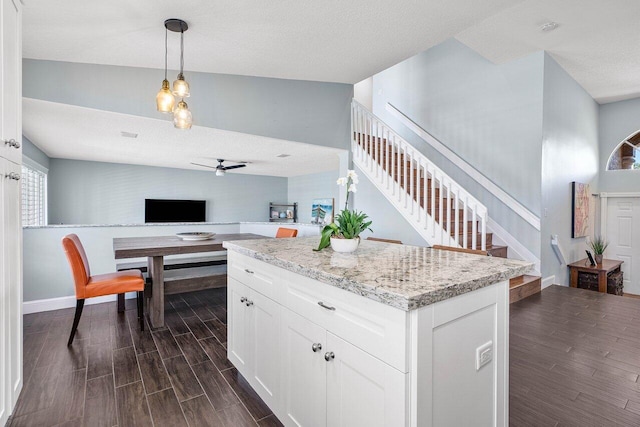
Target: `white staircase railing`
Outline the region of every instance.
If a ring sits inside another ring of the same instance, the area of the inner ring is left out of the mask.
[[[466,248],[487,250],[487,208],[465,190],[432,162],[363,106],[354,100],[351,111],[353,161],[430,245],[436,244]]]

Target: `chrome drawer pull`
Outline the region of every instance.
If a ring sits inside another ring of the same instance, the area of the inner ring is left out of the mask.
[[[334,352],[327,352],[324,357],[327,362],[328,362],[334,359],[335,357],[335,356]]]
[[[335,307],[329,306],[325,304],[321,301],[319,301],[318,304],[319,305],[324,308],[328,310],[335,311],[336,309]]]
[[[10,173],[5,175],[5,178],[10,178],[8,179],[19,181],[21,177],[20,176],[19,174],[12,172]]]
[[[254,271],[252,271],[248,269],[245,268],[244,271],[249,274],[254,274]]]
[[[245,303],[247,300],[247,298],[245,297],[241,297],[240,301],[241,303]]]
[[[254,304],[253,301],[247,300],[248,301],[244,304],[248,307],[253,305]]]
[[[312,350],[313,352],[317,352],[321,350],[322,348],[322,344],[320,343],[314,343],[312,346]]]

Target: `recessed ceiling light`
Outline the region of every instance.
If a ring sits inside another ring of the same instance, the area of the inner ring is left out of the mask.
[[[283,158],[292,156],[288,154],[281,154],[276,156],[276,157]]]
[[[555,30],[557,27],[558,29],[559,24],[556,22],[551,21],[544,24],[540,27],[541,31],[545,32],[549,32]]]
[[[121,136],[127,138],[136,138],[139,136],[137,135],[139,134],[130,132],[122,131],[121,132]]]

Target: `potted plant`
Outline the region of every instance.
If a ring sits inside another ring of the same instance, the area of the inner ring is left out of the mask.
[[[595,260],[597,264],[601,264],[603,259],[603,255],[609,243],[601,236],[596,236],[589,241],[589,245],[593,251]]]
[[[345,207],[340,213],[336,215],[334,222],[324,227],[321,234],[321,239],[318,247],[315,251],[319,251],[330,245],[335,252],[352,252],[356,250],[359,244],[360,239],[359,237],[360,233],[370,228],[372,221],[367,221],[368,217],[365,213],[348,209],[349,194],[357,192],[358,177],[354,170],[349,170],[346,177],[342,177],[337,180],[337,184],[343,186],[347,186],[347,195],[345,203]]]

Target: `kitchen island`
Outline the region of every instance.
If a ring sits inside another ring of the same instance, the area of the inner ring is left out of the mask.
[[[527,262],[364,240],[354,254],[338,254],[329,249],[314,253],[318,237],[303,238],[224,242],[228,255],[228,358],[285,425],[298,426],[506,426],[508,422],[508,279],[528,272],[533,265]]]

